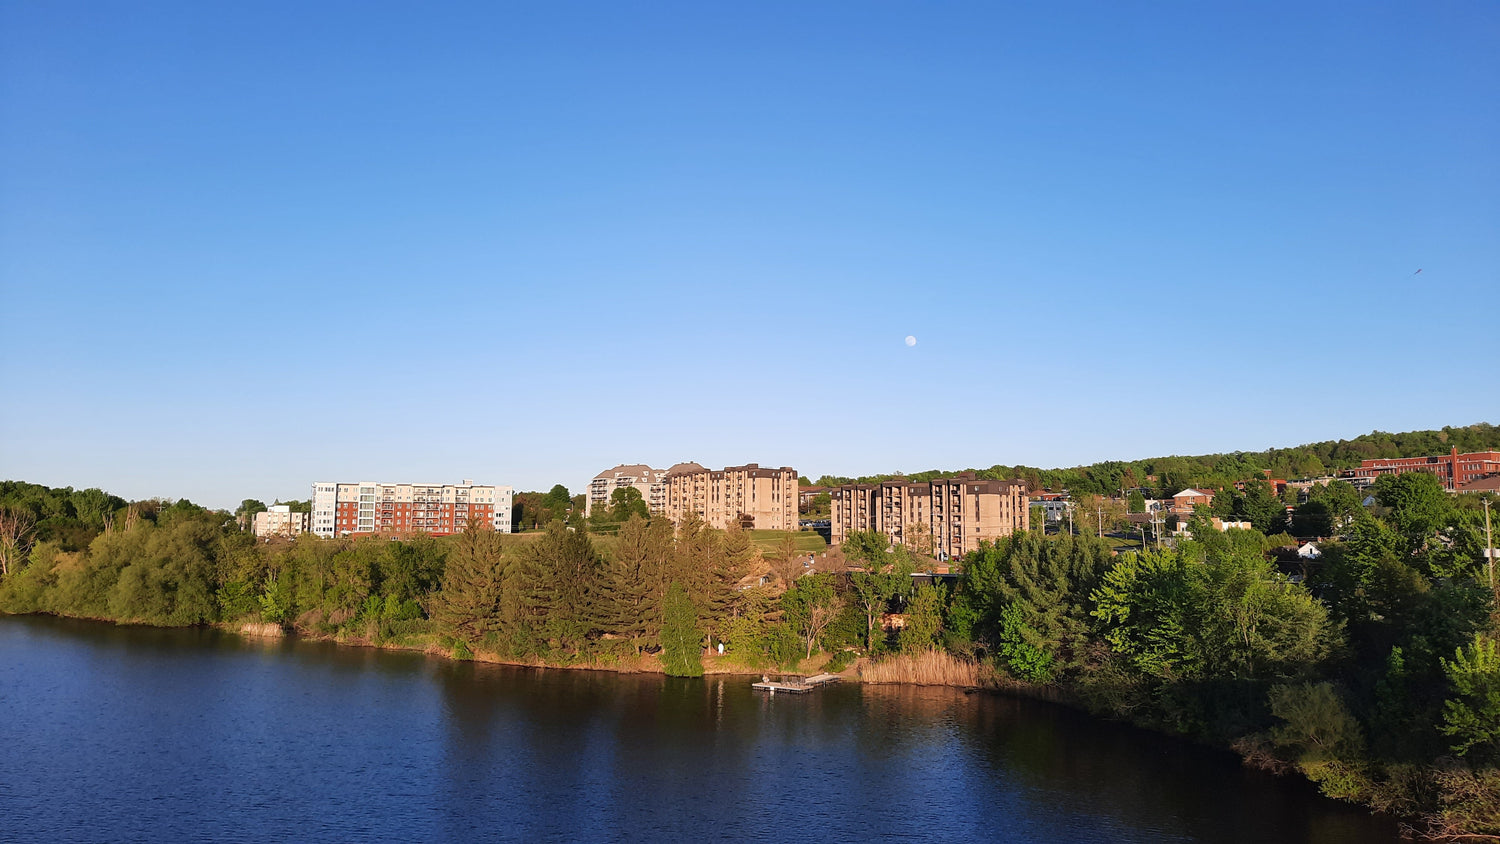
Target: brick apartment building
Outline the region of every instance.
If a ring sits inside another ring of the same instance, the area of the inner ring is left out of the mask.
[[[313,485],[312,508],[312,533],[323,537],[368,535],[375,534],[401,536],[422,533],[438,536],[461,532],[470,518],[477,518],[500,532],[511,533],[511,510],[513,491],[509,486],[477,485],[466,479],[462,484],[414,484],[371,482],[348,483],[318,482]]]
[[[798,473],[792,467],[764,468],[754,463],[714,471],[692,462],[673,465],[665,473],[665,513],[673,522],[679,522],[692,512],[713,527],[724,528],[735,522],[747,528],[787,530],[798,530]]]
[[[1500,452],[1492,451],[1459,454],[1455,447],[1448,455],[1372,460],[1363,460],[1359,468],[1343,472],[1340,476],[1362,487],[1368,485],[1381,475],[1396,474],[1417,471],[1426,472],[1436,475],[1448,491],[1455,491],[1461,486],[1490,474],[1500,473]]]
[[[666,512],[667,499],[666,470],[659,470],[643,464],[622,464],[597,474],[588,485],[585,503],[585,517],[591,515],[596,507],[607,508],[615,490],[630,487],[637,489],[653,514]]]
[[[978,480],[970,475],[918,483],[898,479],[875,484],[847,484],[830,491],[833,504],[831,542],[838,546],[850,532],[876,530],[886,535],[893,544],[931,546],[932,553],[942,559],[956,559],[976,549],[981,541],[993,540],[1030,527],[1029,501],[1023,481]]]
[[[1183,515],[1191,515],[1198,506],[1206,507],[1211,505],[1215,496],[1214,492],[1190,488],[1178,492],[1172,496],[1171,510],[1174,514]]]

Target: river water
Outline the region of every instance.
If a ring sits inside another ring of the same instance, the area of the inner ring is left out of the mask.
[[[753,693],[746,677],[682,680],[651,676],[493,666],[321,643],[248,639],[215,631],[132,628],[48,618],[0,617],[0,841],[477,841],[880,840],[1047,842],[1250,842],[1364,844],[1399,841],[1393,821],[1319,797],[1305,784],[1245,770],[1233,756],[1034,701],[934,688],[833,686],[803,696]]]

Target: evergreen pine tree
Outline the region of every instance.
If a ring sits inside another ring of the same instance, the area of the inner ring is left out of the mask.
[[[697,614],[687,590],[681,584],[674,581],[666,593],[663,610],[662,640],[664,669],[669,676],[695,677],[704,675],[700,651],[702,638],[697,626]]]
[[[432,616],[441,627],[466,643],[473,644],[498,625],[503,579],[503,549],[501,536],[479,520],[471,520],[465,530],[457,537],[455,546],[446,563],[441,589],[434,597]]]
[[[662,602],[666,586],[661,583],[662,573],[672,549],[671,525],[663,520],[652,522],[635,515],[622,525],[611,559],[602,566],[596,595],[597,617],[601,632],[612,634],[631,641],[639,652],[659,641]]]
[[[586,532],[569,530],[560,521],[549,524],[546,535],[518,551],[509,586],[517,591],[512,613],[523,639],[534,639],[547,647],[575,653],[583,647],[588,637],[600,629],[600,608],[597,599],[601,563]]]

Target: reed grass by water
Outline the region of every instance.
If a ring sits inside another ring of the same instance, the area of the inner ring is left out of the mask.
[[[914,654],[897,654],[860,666],[858,676],[864,683],[879,684],[907,684],[962,687],[975,687],[985,685],[993,673],[991,669],[976,662],[941,651],[932,650]]]

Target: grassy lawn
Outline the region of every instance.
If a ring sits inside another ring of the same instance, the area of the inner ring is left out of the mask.
[[[1131,551],[1129,550],[1140,551],[1142,548],[1139,538],[1128,539],[1117,537],[1105,536],[1104,541],[1110,545],[1112,549],[1118,552]]]
[[[795,548],[803,553],[820,553],[828,549],[827,543],[818,533],[811,531],[800,531],[792,532],[777,530],[759,530],[753,529],[748,532],[756,547],[763,552],[773,552],[777,550],[784,536],[789,534],[793,537]]]

